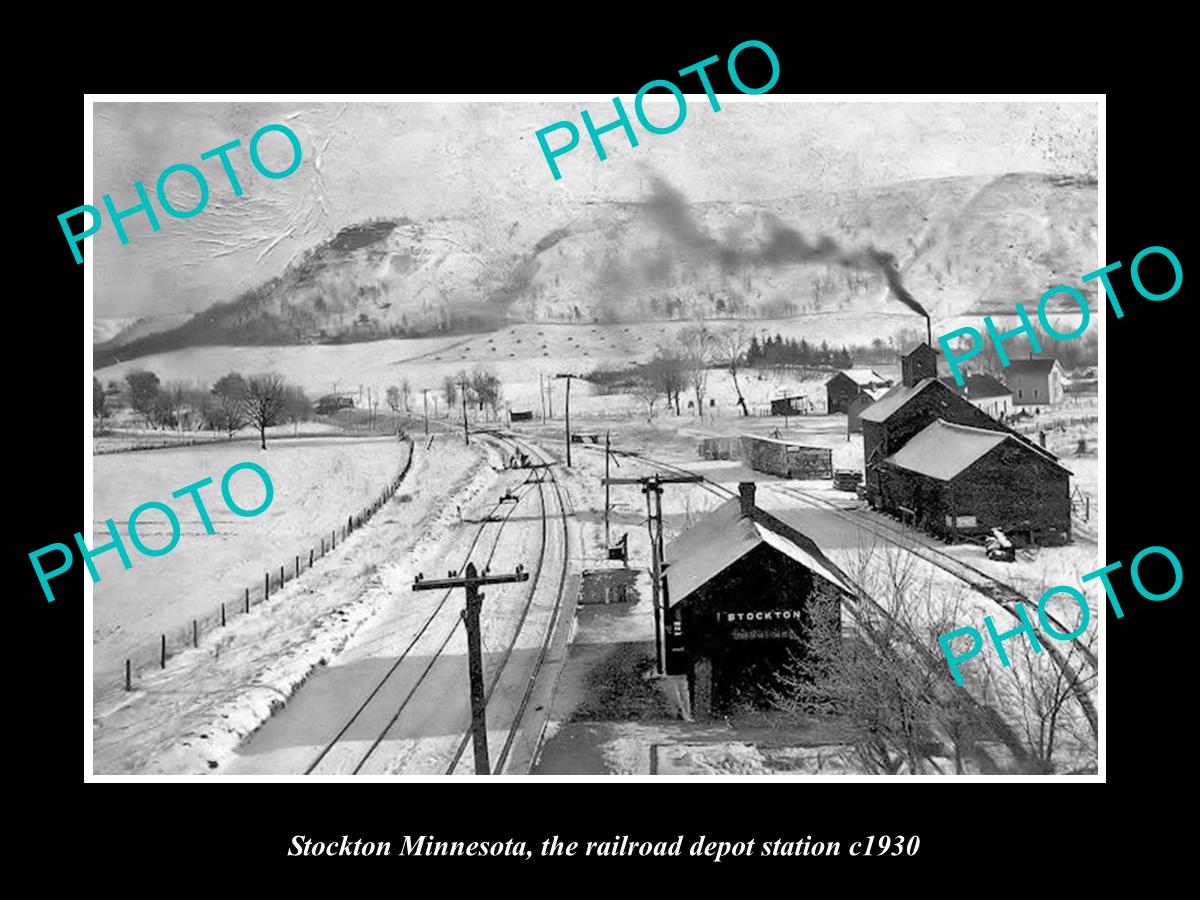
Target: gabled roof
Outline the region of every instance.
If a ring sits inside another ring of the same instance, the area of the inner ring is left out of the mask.
[[[890,389],[879,399],[862,413],[862,420],[876,422],[883,422],[907,403],[910,399],[931,386],[939,383],[936,379],[927,378],[910,387],[905,385],[901,382]]]
[[[1056,358],[1012,360],[1006,368],[1008,370],[1020,374],[1048,374],[1058,362]]]
[[[953,391],[962,394],[970,400],[978,400],[1011,395],[1012,391],[995,377],[984,373],[974,373],[964,376],[964,386],[959,387],[952,376],[944,377],[939,380]]]
[[[940,419],[927,426],[887,460],[890,464],[942,481],[950,481],[1001,443],[1011,440],[1017,445],[1036,452],[1064,471],[1068,471],[1040,448],[1018,439],[1014,434],[955,424]]]
[[[829,379],[830,382],[839,375],[844,375],[857,384],[864,387],[871,384],[878,383],[884,383],[889,380],[868,368],[852,368],[850,369],[840,370]]]
[[[742,515],[740,498],[733,498],[687,528],[665,548],[664,554],[668,567],[665,574],[671,606],[678,605],[763,542],[807,568],[819,577],[851,595],[856,593],[829,560],[825,559],[810,538],[811,550],[782,532],[767,526],[774,517],[765,514],[761,522]]]

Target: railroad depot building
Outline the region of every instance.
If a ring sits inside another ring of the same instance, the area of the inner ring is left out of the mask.
[[[826,382],[827,404],[827,413],[846,413],[851,402],[864,390],[877,390],[891,387],[892,382],[870,369],[857,368],[838,371]]]
[[[1015,543],[1060,544],[1070,540],[1071,509],[1068,472],[1051,454],[1011,433],[938,420],[928,425],[877,466],[878,507],[949,540],[990,533],[991,528],[1001,528]]]
[[[693,715],[699,720],[727,708],[736,698],[751,699],[765,687],[769,687],[793,654],[803,652],[804,638],[816,604],[833,604],[839,624],[843,602],[856,596],[847,578],[810,538],[755,505],[755,484],[741,483],[740,494],[688,527],[666,547],[663,579],[664,637],[667,674],[688,676]]]
[[[1013,403],[1019,406],[1039,405],[1043,406],[1056,404],[1062,401],[1064,393],[1063,382],[1063,370],[1056,358],[1040,359],[1012,360],[1004,371],[1005,380],[1014,397]]]

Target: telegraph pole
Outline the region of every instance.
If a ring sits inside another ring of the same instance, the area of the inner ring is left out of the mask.
[[[573,374],[559,374],[555,376],[558,379],[566,379],[565,424],[566,448],[566,465],[569,469],[572,465],[571,458],[571,440],[569,410],[569,406],[571,383],[572,378],[577,378],[581,376]]]
[[[490,775],[486,727],[486,712],[480,626],[480,613],[484,594],[477,589],[482,585],[527,581],[530,575],[519,565],[514,573],[498,575],[479,575],[474,563],[469,563],[464,577],[460,577],[453,571],[448,578],[426,580],[419,573],[411,588],[415,591],[436,590],[459,587],[465,588],[466,602],[462,615],[467,632],[472,730],[475,760],[475,774]]]
[[[424,423],[424,433],[428,436],[428,389],[422,389],[423,395]]]
[[[469,430],[467,414],[466,389],[469,384],[465,381],[459,382],[462,405],[465,444],[469,446]]]
[[[663,531],[661,498],[663,483],[695,483],[703,481],[702,475],[681,476],[665,476],[656,474],[641,478],[604,478],[605,484],[640,484],[647,499],[648,525],[651,546],[652,576],[652,593],[655,627],[656,659],[658,674],[665,674],[665,659],[662,632],[662,617],[661,581],[663,565]]]
[[[539,395],[541,410],[541,419],[543,426],[546,421],[546,402],[544,382],[544,374],[539,372]]]

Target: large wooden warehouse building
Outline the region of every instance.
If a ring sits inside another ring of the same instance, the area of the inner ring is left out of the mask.
[[[1018,543],[1061,544],[1070,540],[1071,513],[1068,471],[1047,452],[1013,434],[938,420],[930,424],[877,467],[879,498],[878,506],[944,538],[956,540],[1000,528]]]

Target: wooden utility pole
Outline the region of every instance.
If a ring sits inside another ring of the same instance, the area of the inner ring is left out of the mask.
[[[486,727],[486,711],[480,627],[480,613],[484,594],[478,590],[481,585],[527,581],[530,574],[519,565],[514,573],[498,575],[485,574],[480,576],[474,564],[469,562],[464,578],[451,571],[449,578],[425,580],[419,573],[412,587],[413,591],[435,590],[459,587],[465,588],[466,604],[462,614],[467,633],[472,730],[475,760],[476,775],[490,775]]]
[[[466,396],[466,389],[468,384],[465,380],[459,383],[462,406],[465,444],[469,446],[469,433],[468,418]]]
[[[655,627],[656,659],[658,674],[665,674],[665,660],[662,630],[662,612],[661,585],[664,547],[661,497],[663,483],[695,483],[703,481],[702,475],[681,476],[654,475],[641,478],[604,478],[605,484],[640,484],[647,499],[648,527],[651,546],[652,593]]]
[[[428,389],[422,389],[423,395],[424,423],[424,433],[428,435]]]
[[[573,374],[557,374],[555,379],[566,379],[567,383],[566,390],[565,413],[566,458],[566,465],[569,469],[572,465],[571,456],[571,447],[570,416],[569,416],[571,380],[580,376]]]
[[[539,396],[541,408],[541,421],[544,426],[546,420],[546,402],[544,381],[544,377],[543,373],[539,373]]]

